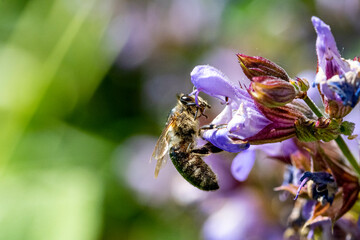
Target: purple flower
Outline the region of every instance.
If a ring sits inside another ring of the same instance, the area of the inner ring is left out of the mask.
[[[356,57],[354,60],[346,60],[342,59],[336,45],[335,40],[331,32],[330,27],[317,17],[312,17],[312,22],[317,34],[316,47],[318,62],[318,70],[315,81],[315,84],[320,86],[320,90],[325,106],[325,111],[332,117],[341,118],[348,114],[351,110],[358,103],[360,95],[360,63]]]
[[[219,148],[229,152],[239,152],[248,148],[250,144],[258,144],[278,142],[295,136],[295,121],[301,118],[306,118],[302,110],[309,110],[299,103],[295,102],[282,107],[272,108],[268,108],[255,101],[247,91],[233,84],[225,75],[215,68],[207,65],[203,65],[195,67],[191,74],[191,80],[197,90],[192,93],[196,95],[201,91],[207,94],[218,98],[226,102],[225,108],[211,123],[212,128],[203,129],[202,137]]]
[[[239,152],[248,148],[249,144],[245,139],[256,134],[272,122],[264,116],[256,106],[250,95],[244,90],[236,86],[220,71],[213,67],[206,65],[199,66],[196,66],[191,73],[191,81],[197,89],[193,92],[196,96],[201,91],[207,94],[218,98],[226,102],[225,109],[213,120],[211,124],[218,127],[204,131],[203,132],[203,138],[218,147],[229,152]]]
[[[208,198],[205,206],[204,206],[209,214],[203,226],[203,238],[206,240],[220,240],[261,239],[282,239],[282,234],[281,229],[270,221],[266,220],[269,218],[267,211],[263,211],[262,208],[264,205],[257,192],[248,188],[246,189],[229,192],[218,198]]]
[[[191,80],[196,89],[191,93],[197,96],[200,91],[219,99],[225,104],[223,111],[213,120],[209,126],[202,128],[202,137],[217,147],[225,151],[232,152],[240,152],[249,148],[250,144],[258,144],[278,142],[296,136],[295,122],[300,118],[306,118],[301,109],[305,108],[295,103],[280,107],[268,108],[256,102],[252,96],[245,90],[232,83],[222,72],[215,68],[207,65],[195,66],[191,74]],[[247,158],[244,153],[239,155],[233,160],[232,170],[234,177],[241,181],[246,179],[254,163],[255,155],[249,151]]]

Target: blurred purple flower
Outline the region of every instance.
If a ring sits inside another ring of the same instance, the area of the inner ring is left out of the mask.
[[[275,226],[266,221],[266,211],[261,210],[263,206],[261,200],[255,191],[246,189],[244,190],[232,193],[217,199],[209,199],[206,205],[206,209],[213,209],[209,212],[209,216],[206,220],[203,226],[203,237],[207,240],[220,240],[225,239],[229,240],[252,239],[281,239],[282,231],[278,226]]]
[[[317,17],[312,17],[312,22],[317,34],[316,48],[318,61],[318,71],[316,76],[315,83],[320,86],[320,89],[326,109],[326,112],[330,114],[331,117],[341,118],[348,114],[355,106],[358,103],[360,95],[360,63],[358,59],[350,60],[346,60],[342,59],[336,45],[335,40],[331,32],[330,27]]]
[[[233,159],[231,167],[231,170],[233,177],[239,181],[245,181],[247,178],[255,162],[256,154],[257,153],[253,150],[248,149],[239,154]]]
[[[148,159],[152,152],[157,140],[152,137],[148,136],[135,136],[130,138],[118,147],[114,155],[116,167],[118,170],[119,181],[127,183],[137,194],[138,201],[147,204],[155,206],[161,206],[164,202],[168,201],[171,196],[171,184],[173,180],[173,176],[176,175],[176,169],[170,164],[165,165],[166,171],[158,177],[162,179],[155,181],[153,173],[154,166],[152,164],[148,164],[144,159]]]

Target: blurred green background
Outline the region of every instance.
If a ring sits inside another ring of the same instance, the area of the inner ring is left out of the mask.
[[[274,61],[286,69],[290,76],[300,75],[313,76],[316,66],[315,42],[316,36],[310,21],[311,15],[316,15],[331,25],[341,53],[347,58],[360,54],[360,4],[358,0],[339,1],[335,0],[277,0],[273,1],[247,0],[210,1],[204,0],[155,0],[151,1],[127,0],[0,0],[0,239],[72,240],[101,239],[192,239],[204,238],[201,229],[206,215],[193,205],[180,204],[174,196],[169,197],[170,188],[162,187],[166,178],[152,179],[149,188],[139,177],[153,174],[154,164],[148,163],[153,146],[162,129],[168,112],[174,104],[176,92],[191,92],[189,74],[196,64],[212,64],[233,79],[241,81],[241,71],[234,54],[239,52],[250,55],[260,55]],[[174,175],[170,165],[159,175]],[[132,166],[134,159],[141,161],[138,165]],[[272,192],[277,180],[267,191]]]

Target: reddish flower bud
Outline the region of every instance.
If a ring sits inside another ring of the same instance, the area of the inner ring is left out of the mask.
[[[289,78],[288,74],[281,67],[267,59],[257,56],[252,57],[242,54],[237,54],[240,64],[245,75],[252,81],[249,92],[254,99],[261,104],[267,107],[277,107],[286,105],[296,98],[302,98],[306,96],[306,92],[309,88],[308,80],[297,78],[294,80]]]
[[[251,81],[253,77],[262,76],[269,76],[282,79],[282,80],[289,81],[290,78],[283,68],[274,63],[269,60],[262,57],[256,56],[249,56],[242,54],[237,54],[240,64],[244,73]]]
[[[291,102],[296,96],[296,91],[293,85],[288,82],[278,78],[267,76],[260,76],[258,77],[253,77],[252,82],[249,89],[249,94],[258,102],[267,107],[276,107],[283,106],[286,104]]]

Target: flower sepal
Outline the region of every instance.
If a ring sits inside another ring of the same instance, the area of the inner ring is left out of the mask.
[[[291,102],[296,98],[304,98],[309,87],[309,84],[306,79],[297,78],[295,79],[291,79],[283,68],[265,58],[257,56],[249,56],[242,54],[237,54],[241,68],[251,82],[249,89],[249,93],[256,101],[265,106],[271,108],[283,106]]]
[[[334,100],[332,100],[324,99],[325,112],[330,116],[328,117],[340,119],[349,114],[353,108],[349,106],[344,106],[341,102]]]
[[[296,135],[300,141],[305,142],[312,142],[321,140],[327,142],[336,139],[341,133],[350,137],[354,129],[354,123],[349,122],[345,121],[344,122],[340,119],[334,118],[328,118],[322,117],[317,120],[298,119],[295,124],[296,131]]]
[[[306,121],[313,118],[312,112],[307,106],[300,101],[294,101],[281,107],[271,108],[266,107],[261,104],[256,102],[257,107],[271,123],[269,124],[256,134],[245,139],[252,145],[254,145],[279,142],[296,136],[296,129],[295,124],[297,120],[302,119],[301,121]]]

